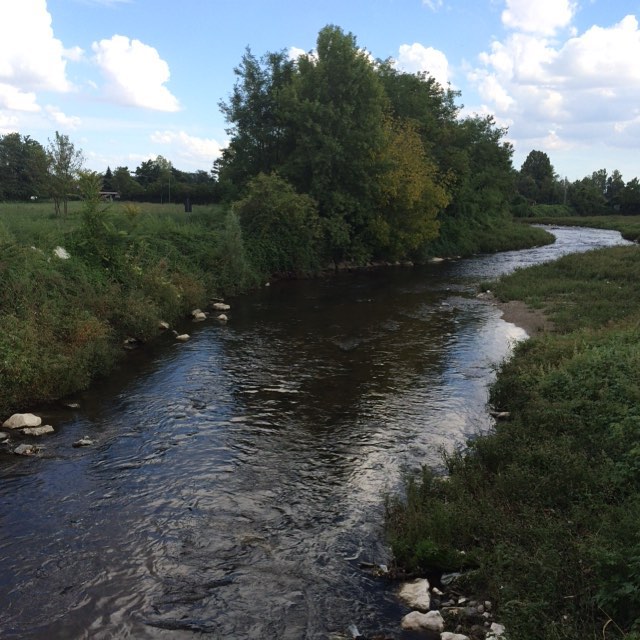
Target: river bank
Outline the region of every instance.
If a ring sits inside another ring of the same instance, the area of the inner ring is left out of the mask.
[[[522,640],[542,638],[574,639],[579,637],[632,638],[640,620],[640,579],[633,560],[639,547],[640,493],[636,472],[640,437],[637,414],[640,364],[640,266],[637,246],[598,250],[586,254],[566,256],[554,263],[532,267],[502,278],[490,286],[507,319],[525,325],[532,339],[518,345],[512,358],[502,365],[490,395],[493,408],[509,417],[496,423],[494,433],[472,440],[465,451],[446,455],[446,481],[427,469],[407,484],[406,501],[394,499],[389,503],[387,523],[397,562],[406,570],[463,570],[462,587],[493,602],[499,619],[504,622],[510,636]],[[545,323],[552,323],[554,331],[545,331]]]
[[[42,203],[14,208],[3,204],[0,237],[3,255],[0,272],[3,284],[0,294],[0,415],[27,410],[35,404],[48,403],[88,387],[108,375],[125,359],[130,346],[157,340],[161,321],[175,326],[186,322],[194,308],[208,308],[211,298],[241,293],[263,285],[270,275],[256,271],[247,257],[237,220],[222,206],[198,207],[187,217],[177,206],[167,208],[129,204],[99,208],[76,202],[67,219],[52,217]],[[463,252],[535,245],[550,241],[544,231],[517,224],[505,224],[477,235],[477,244],[448,245]]]

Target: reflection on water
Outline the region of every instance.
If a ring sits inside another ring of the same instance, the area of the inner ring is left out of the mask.
[[[0,456],[1,477],[0,584],[0,637],[7,638],[191,638],[198,632],[218,638],[324,638],[355,623],[362,632],[383,630],[402,638],[397,625],[404,610],[384,584],[359,569],[361,560],[384,562],[388,559],[381,535],[382,495],[400,489],[403,470],[440,463],[440,452],[492,427],[486,408],[488,383],[493,379],[494,367],[525,332],[501,320],[497,309],[474,296],[477,281],[570,252],[621,242],[618,233],[560,228],[556,245],[409,270],[403,269],[341,275],[325,280],[279,284],[233,302],[229,325],[198,324],[188,344],[167,343],[151,360],[140,356],[132,370],[83,396],[77,414],[57,412],[47,417],[58,427],[39,460]],[[72,449],[71,442],[87,433],[98,443],[90,449]]]

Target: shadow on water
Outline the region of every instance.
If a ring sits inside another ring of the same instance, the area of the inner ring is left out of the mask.
[[[405,611],[386,584],[359,569],[360,561],[387,562],[381,529],[384,491],[400,491],[403,472],[423,464],[439,465],[441,447],[453,447],[492,427],[486,410],[487,390],[497,364],[525,332],[501,320],[498,309],[474,297],[477,281],[569,252],[622,242],[618,233],[559,228],[557,245],[418,268],[342,274],[330,279],[281,283],[235,300],[227,326],[208,323],[190,326],[192,341],[180,345],[168,339],[150,354],[136,353],[126,369],[80,397],[80,411],[57,410],[46,417],[57,427],[40,458],[25,459],[4,455],[0,458],[2,504],[0,514],[0,637],[5,638],[191,638],[197,633],[219,638],[324,638],[355,623],[362,632],[383,631],[401,638],[398,622]],[[70,444],[86,433],[97,442],[92,448],[74,449]]]

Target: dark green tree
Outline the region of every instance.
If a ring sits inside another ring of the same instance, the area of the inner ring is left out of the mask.
[[[238,215],[246,248],[251,262],[257,272],[265,276],[275,273],[286,273],[301,274],[314,271],[319,267],[318,256],[318,241],[320,229],[320,223],[314,201],[307,195],[297,193],[289,183],[275,173],[268,175],[261,173],[249,182],[246,197],[233,204],[233,211]]]
[[[602,185],[600,180],[594,180],[593,177],[586,177],[570,184],[567,193],[567,204],[579,215],[585,216],[592,215],[599,215],[605,213],[606,200],[602,191]]]
[[[16,132],[0,137],[0,200],[25,200],[43,195],[47,191],[48,167],[47,155],[41,144],[28,136],[22,136]]]
[[[555,171],[547,154],[537,150],[532,150],[523,163],[518,176],[516,186],[519,193],[533,204],[560,204],[562,200],[560,195],[561,191]]]
[[[614,170],[611,175],[609,175],[607,179],[605,196],[607,201],[607,205],[614,211],[620,210],[621,201],[621,197],[625,187],[625,183],[619,170]]]
[[[636,177],[626,183],[625,187],[621,195],[621,199],[620,212],[626,215],[640,215],[640,180]]]

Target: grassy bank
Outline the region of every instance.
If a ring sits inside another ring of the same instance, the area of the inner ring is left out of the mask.
[[[241,240],[236,224],[216,207],[196,207],[188,216],[178,206],[97,205],[93,210],[74,202],[66,219],[56,217],[49,203],[30,205],[3,204],[0,208],[0,389],[0,415],[27,408],[32,403],[49,401],[88,386],[94,379],[109,372],[123,354],[123,341],[129,337],[146,341],[158,335],[158,321],[176,322],[196,307],[205,305],[211,295],[227,293],[250,285],[247,265],[243,262]],[[54,249],[62,246],[70,256],[67,260],[55,256]]]
[[[493,288],[501,300],[520,299],[549,313],[558,331],[519,345],[513,358],[502,367],[490,398],[495,407],[510,412],[510,420],[497,423],[494,434],[474,440],[465,452],[447,455],[448,479],[435,478],[428,469],[408,483],[406,499],[389,502],[388,532],[398,563],[409,570],[469,568],[465,578],[468,588],[494,601],[512,639],[639,638],[640,620],[640,256],[638,247],[621,247],[565,257],[555,263],[525,269],[503,279]]]

